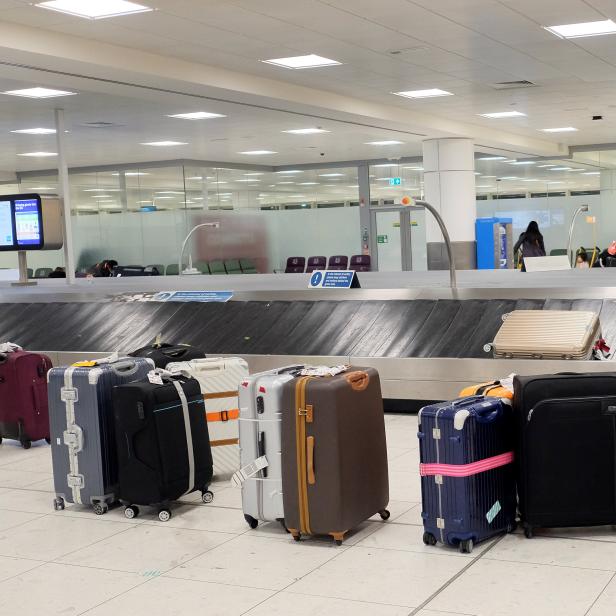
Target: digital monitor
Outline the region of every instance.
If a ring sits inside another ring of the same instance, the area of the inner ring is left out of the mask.
[[[14,237],[12,213],[12,204],[10,200],[6,201],[0,201],[0,247],[7,247],[14,248]]]
[[[40,196],[27,194],[29,195],[16,195],[0,197],[0,251],[39,250],[44,248],[44,242],[42,204]]]

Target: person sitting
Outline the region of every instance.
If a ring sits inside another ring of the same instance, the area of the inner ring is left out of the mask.
[[[521,271],[527,271],[523,260],[527,257],[535,257],[546,256],[546,252],[543,237],[536,221],[531,221],[524,233],[520,234],[519,238],[514,247],[513,251],[515,256],[520,249]]]
[[[588,269],[590,266],[589,262],[588,255],[585,249],[582,248],[577,251],[575,268],[580,269]]]
[[[53,271],[49,273],[48,278],[66,278],[66,275],[65,268],[61,267],[56,267]]]
[[[599,262],[601,267],[616,267],[616,241],[612,241],[608,247],[602,252],[599,258]]]

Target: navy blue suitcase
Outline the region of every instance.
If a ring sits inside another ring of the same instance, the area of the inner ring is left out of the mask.
[[[419,414],[420,467],[423,505],[424,541],[425,545],[434,545],[438,542],[458,547],[462,553],[471,553],[474,544],[498,534],[515,530],[516,498],[514,458],[515,431],[511,406],[501,399],[478,396],[470,397],[424,407]]]

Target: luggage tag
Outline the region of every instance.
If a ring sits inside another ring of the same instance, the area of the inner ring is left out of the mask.
[[[257,474],[261,470],[270,465],[266,457],[267,456],[262,456],[233,474],[231,481],[233,487],[241,488],[243,483],[249,478]]]
[[[73,367],[95,367],[99,365],[115,363],[119,360],[119,353],[115,352],[109,356],[94,360],[87,360],[79,362],[72,364]]]

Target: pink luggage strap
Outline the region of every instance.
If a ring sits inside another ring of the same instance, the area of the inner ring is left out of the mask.
[[[468,477],[512,463],[514,459],[514,452],[508,452],[503,454],[468,464],[460,465],[431,463],[433,464],[420,464],[420,472],[421,476],[433,476],[438,475],[450,477]]]

